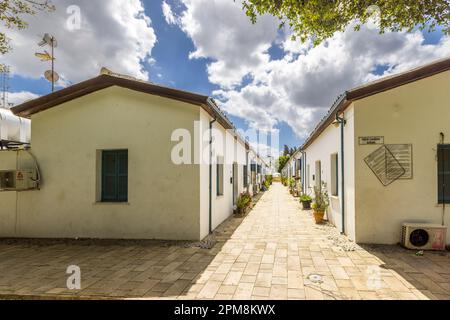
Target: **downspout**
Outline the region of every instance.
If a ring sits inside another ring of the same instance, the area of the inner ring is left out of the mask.
[[[344,131],[346,123],[346,120],[344,119],[344,115],[341,117],[339,117],[339,112],[337,112],[336,115],[336,121],[340,124],[341,136],[340,141],[341,139],[341,208],[342,228],[341,233],[345,235],[345,180],[345,167],[344,162],[345,158],[344,151]]]
[[[210,139],[209,142],[209,234],[213,233],[212,232],[212,146],[213,140],[212,129],[213,125],[217,120],[215,117],[213,120],[209,122]]]

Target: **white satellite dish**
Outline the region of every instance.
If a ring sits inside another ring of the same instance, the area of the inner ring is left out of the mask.
[[[42,47],[46,45],[50,45],[49,46],[54,48],[57,47],[57,42],[55,38],[47,33],[45,33],[43,39],[37,44]]]
[[[45,78],[50,82],[55,83],[60,79],[60,77],[57,72],[52,72],[51,70],[47,70],[44,74]]]

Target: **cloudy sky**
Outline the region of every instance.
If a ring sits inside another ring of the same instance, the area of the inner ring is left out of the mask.
[[[49,65],[34,57],[34,53],[43,50],[36,44],[45,32],[52,33],[58,40],[56,68],[62,78],[58,88],[98,75],[100,68],[104,66],[116,71],[170,86],[213,96],[228,114],[237,127],[242,129],[253,128],[279,131],[280,144],[299,145],[326,112],[338,95],[346,90],[379,77],[408,69],[436,59],[450,56],[450,37],[442,35],[439,30],[430,34],[417,31],[413,33],[387,33],[381,36],[373,25],[364,26],[360,32],[354,32],[351,28],[316,47],[291,41],[289,30],[278,30],[278,22],[270,16],[261,17],[256,25],[252,25],[241,9],[239,0],[62,0],[54,1],[57,11],[27,18],[30,28],[19,31],[9,31],[8,35],[12,38],[13,51],[0,58],[12,68],[9,102],[17,103],[49,92],[50,84],[41,77]],[[76,11],[71,5],[79,6],[81,20],[76,20]]]

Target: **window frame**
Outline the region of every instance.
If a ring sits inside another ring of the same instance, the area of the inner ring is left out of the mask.
[[[224,194],[224,168],[223,157],[218,156],[217,158],[216,169],[216,195],[219,196],[223,196]]]
[[[248,181],[249,180],[248,177],[248,167],[247,165],[243,165],[243,184],[244,188],[247,188],[249,186]]]
[[[444,197],[442,197],[443,193],[441,187],[442,187],[442,183],[441,179],[442,175],[445,175],[450,176],[450,171],[445,172],[445,165],[449,166],[450,162],[450,144],[438,144],[437,151],[437,193],[438,204],[449,204],[450,202],[450,186],[446,186],[445,191]],[[441,160],[442,151],[447,151],[447,157],[449,164],[446,164],[446,162],[441,163],[443,162],[439,161]],[[446,180],[444,176],[444,181]],[[444,167],[444,170],[441,169]]]
[[[322,164],[320,160],[317,160],[315,163],[315,174],[314,179],[315,183],[315,187],[321,190],[322,186]]]
[[[331,195],[335,197],[339,197],[339,160],[338,153],[333,153],[335,154],[331,154],[330,177],[331,175]]]
[[[310,164],[307,164],[306,169],[306,180],[307,188],[311,188],[311,179],[312,181],[311,173],[311,169]]]
[[[129,156],[128,149],[110,149],[106,150],[101,150],[100,161],[101,161],[100,184],[100,203],[127,203],[129,196],[129,185],[128,181],[129,177],[128,168]],[[105,165],[106,163],[106,157],[109,155],[114,155],[114,162],[115,164],[114,173],[106,173]],[[114,196],[112,197],[106,194],[106,178],[110,177],[114,177],[114,190],[115,188]],[[120,181],[122,177],[126,177],[126,187],[124,195],[120,193]],[[121,156],[126,155],[126,165],[123,167],[120,166]]]

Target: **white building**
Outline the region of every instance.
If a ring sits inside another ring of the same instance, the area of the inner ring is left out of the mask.
[[[0,237],[55,238],[107,238],[199,240],[203,238],[231,215],[238,196],[247,189],[260,191],[251,184],[260,183],[260,176],[251,181],[250,161],[259,159],[247,142],[242,140],[231,123],[212,100],[206,96],[165,87],[112,74],[104,74],[25,103],[12,109],[15,114],[32,120],[31,150],[12,149],[0,152]]]
[[[449,172],[445,163],[450,157],[450,57],[416,69],[379,80],[346,92],[338,99],[301,148],[305,168],[303,186],[306,192],[312,192],[313,187],[326,182],[331,199],[331,205],[327,213],[328,219],[352,239],[359,243],[394,244],[400,242],[402,224],[406,222],[431,223],[449,225],[450,214],[442,205],[450,202],[450,188],[443,188],[443,181],[447,181]],[[450,244],[450,233],[445,240]]]

